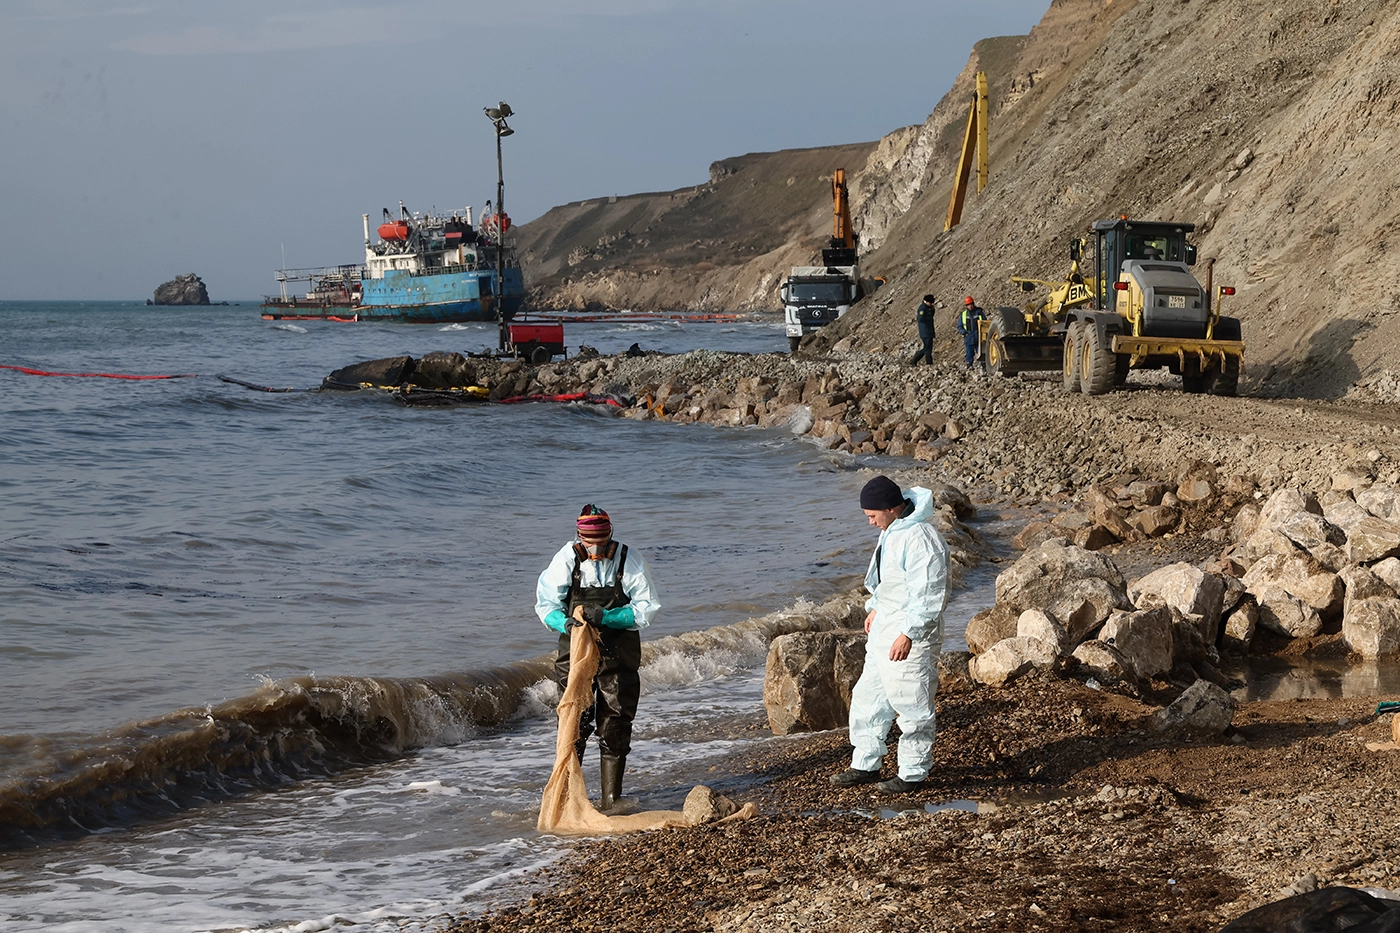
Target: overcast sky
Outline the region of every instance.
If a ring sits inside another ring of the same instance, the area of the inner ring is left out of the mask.
[[[504,151],[507,212],[520,224],[561,203],[602,195],[673,189],[704,182],[711,161],[751,152],[871,140],[927,117],[980,38],[1028,32],[1050,0],[571,0],[419,0],[401,3],[328,0],[0,0],[0,188],[5,220],[0,237],[0,299],[145,299],[159,283],[184,272],[201,274],[214,300],[248,300],[276,290],[271,273],[281,265],[302,267],[362,261],[361,215],[405,202],[410,209],[480,206],[495,194],[495,137],[481,108],[505,99],[517,112]]]

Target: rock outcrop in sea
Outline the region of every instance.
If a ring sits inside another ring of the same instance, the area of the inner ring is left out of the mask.
[[[160,305],[210,305],[211,302],[205,285],[198,275],[190,273],[175,278],[162,284],[155,290],[153,300],[149,304]]]

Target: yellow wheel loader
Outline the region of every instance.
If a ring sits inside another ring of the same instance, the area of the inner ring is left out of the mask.
[[[1071,271],[1062,283],[1014,276],[1011,280],[1028,293],[1048,289],[1042,301],[1029,300],[1024,308],[996,307],[979,324],[982,358],[989,372],[1007,377],[1030,371],[1062,371],[1064,389],[1097,396],[1123,384],[1130,370],[1166,368],[1181,378],[1185,392],[1236,395],[1244,350],[1240,321],[1220,314],[1222,298],[1235,293],[1231,287],[1217,288],[1214,296],[1191,273],[1197,250],[1185,241],[1194,224],[1136,221],[1125,218],[1090,223],[1086,235],[1071,242]]]

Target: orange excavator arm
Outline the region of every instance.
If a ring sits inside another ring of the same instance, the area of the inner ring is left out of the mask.
[[[854,248],[855,242],[849,207],[849,200],[844,169],[837,169],[833,177],[833,226],[832,245],[848,249]]]

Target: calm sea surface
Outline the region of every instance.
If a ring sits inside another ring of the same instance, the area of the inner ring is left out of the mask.
[[[0,809],[0,830],[12,848],[0,852],[0,919],[7,930],[163,931],[353,928],[379,931],[486,904],[501,882],[556,857],[565,843],[533,831],[534,810],[554,752],[548,689],[527,686],[502,724],[481,729],[440,688],[552,650],[555,638],[532,615],[533,582],[587,501],[609,510],[619,537],[649,558],[665,607],[645,638],[728,625],[854,584],[873,538],[854,503],[863,464],[772,431],[632,423],[591,407],[546,405],[408,409],[377,393],[260,393],[217,380],[219,373],[273,387],[315,387],[330,370],[357,360],[441,350],[481,351],[495,344],[493,325],[430,326],[262,322],[255,307],[168,309],[128,303],[0,303],[0,363],[61,372],[197,375],[163,382],[41,377],[0,369]],[[710,764],[755,736],[738,718],[761,708],[762,646],[659,661],[649,667],[627,787],[648,807],[675,806]],[[730,324],[608,323],[570,325],[567,342],[614,354],[633,344],[674,353],[698,347],[756,353],[785,349],[780,322]],[[398,745],[328,732],[323,711],[338,703],[376,708],[397,726]],[[49,830],[14,829],[42,811]],[[64,780],[69,798],[35,789]]]

